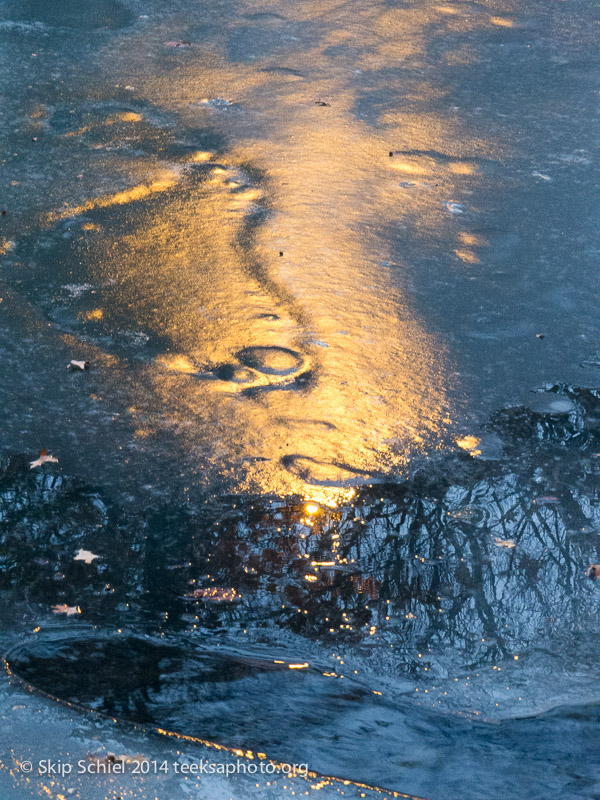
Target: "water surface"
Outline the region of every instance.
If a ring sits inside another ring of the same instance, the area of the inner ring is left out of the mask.
[[[1,63],[4,77],[0,291],[1,404],[0,573],[2,642],[8,665],[0,694],[3,727],[0,785],[10,797],[241,797],[414,795],[432,800],[598,796],[597,582],[585,571],[599,560],[598,459],[597,164],[593,110],[597,101],[597,13],[592,3],[432,2],[194,2],[190,1],[0,2]],[[190,780],[174,774],[54,778],[22,772],[22,761],[124,754],[159,759],[233,759],[238,751],[243,759],[310,764],[309,779],[242,775]],[[30,470],[42,448],[59,460]],[[70,360],[90,361],[86,371],[67,371]]]

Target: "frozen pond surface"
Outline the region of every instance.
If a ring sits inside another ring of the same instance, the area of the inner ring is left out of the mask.
[[[0,68],[3,76],[0,244],[0,634],[6,667],[0,685],[0,796],[9,798],[148,798],[419,797],[435,800],[599,798],[600,699],[598,661],[600,581],[585,572],[600,560],[600,354],[598,300],[598,12],[593,2],[472,2],[180,0],[0,0]],[[40,774],[42,759],[73,765],[72,775]],[[309,774],[284,775],[281,764],[309,765]],[[216,766],[213,774],[192,774],[201,759]],[[58,460],[30,467],[43,449]],[[65,369],[72,359],[90,367]]]

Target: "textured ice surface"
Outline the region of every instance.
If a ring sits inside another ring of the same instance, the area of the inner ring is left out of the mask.
[[[597,102],[597,34],[592,3],[327,2],[269,3],[6,0],[0,4],[0,69],[3,75],[0,246],[0,572],[2,647],[13,664],[1,688],[0,795],[13,798],[202,797],[369,796],[370,790],[349,783],[211,776],[196,782],[169,775],[58,779],[23,772],[22,762],[122,755],[165,759],[232,758],[197,739],[310,766],[317,772],[438,800],[598,796],[597,583],[584,573],[600,560],[598,507],[597,226],[593,105]],[[28,468],[45,448],[59,463]],[[71,359],[91,362],[86,372],[66,372]],[[75,558],[81,548],[100,556],[89,564]],[[156,728],[195,740],[168,738]]]

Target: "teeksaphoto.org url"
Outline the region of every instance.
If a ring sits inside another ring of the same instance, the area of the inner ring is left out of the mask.
[[[203,759],[191,761],[173,761],[115,757],[110,755],[106,758],[96,759],[81,759],[74,761],[43,759],[36,762],[24,761],[19,763],[20,771],[27,773],[36,772],[40,775],[64,777],[73,774],[81,775],[116,774],[128,773],[141,775],[174,773],[184,775],[212,775],[229,776],[237,774],[282,776],[307,778],[309,772],[307,764],[296,764],[274,763],[267,760],[251,761],[240,759],[224,762],[214,762]]]

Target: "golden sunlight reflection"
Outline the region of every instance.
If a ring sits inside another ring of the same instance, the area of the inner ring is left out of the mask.
[[[113,194],[101,196],[76,206],[69,206],[49,214],[47,220],[48,224],[87,213],[94,210],[113,206],[124,205],[147,198],[151,195],[173,188],[176,184],[179,176],[177,170],[173,168],[165,171],[151,182],[146,184],[141,184]]]
[[[450,3],[418,9],[362,8],[363,25],[355,29],[335,25],[338,6],[313,0],[287,10],[289,24],[321,18],[327,4],[330,23],[318,37],[295,47],[293,74],[268,53],[248,63],[229,61],[226,51],[193,49],[178,54],[166,73],[159,57],[135,79],[136,97],[176,114],[185,129],[217,123],[230,145],[226,154],[200,147],[175,163],[161,162],[134,187],[54,212],[52,221],[113,210],[136,202],[124,233],[108,247],[100,231],[92,260],[96,279],[113,282],[116,287],[99,323],[112,330],[126,316],[132,326],[150,336],[159,352],[145,368],[154,395],[143,402],[136,429],[166,427],[180,438],[183,458],[199,474],[216,470],[238,482],[240,463],[247,478],[237,485],[269,492],[300,492],[310,505],[335,505],[341,492],[391,469],[402,469],[415,454],[441,447],[459,412],[449,400],[454,369],[444,343],[424,322],[402,288],[413,265],[395,245],[395,231],[410,228],[410,241],[445,249],[448,257],[477,265],[481,256],[472,248],[486,244],[479,235],[456,230],[458,220],[469,211],[468,196],[491,152],[490,144],[473,137],[455,114],[439,110],[447,90],[421,72],[406,86],[392,72],[424,54],[432,22],[453,32],[489,25],[489,17],[470,15]],[[389,92],[400,91],[404,101],[359,114],[363,81],[386,64]],[[360,46],[356,71],[339,70],[328,53],[342,42],[349,48]],[[221,98],[222,107],[243,109],[216,113],[211,98]],[[319,78],[301,79],[296,76],[318,69]],[[111,66],[118,66],[120,55],[111,51]]]
[[[456,444],[462,449],[466,450],[473,457],[480,455],[482,451],[478,448],[481,443],[481,438],[471,435],[465,435],[465,436],[456,440]]]
[[[117,124],[120,122],[140,122],[142,118],[141,114],[133,112],[120,112],[110,116],[102,121],[102,126],[109,126]],[[99,126],[89,125],[85,125],[76,130],[66,132],[64,136],[69,137],[78,136],[89,132]]]
[[[473,263],[471,264],[479,263],[480,259],[478,257],[474,252],[464,249],[455,249],[454,252],[457,257],[466,263]]]
[[[487,240],[483,237],[479,235],[463,231],[458,234],[459,241],[464,245],[481,246],[487,246],[488,244]]]

